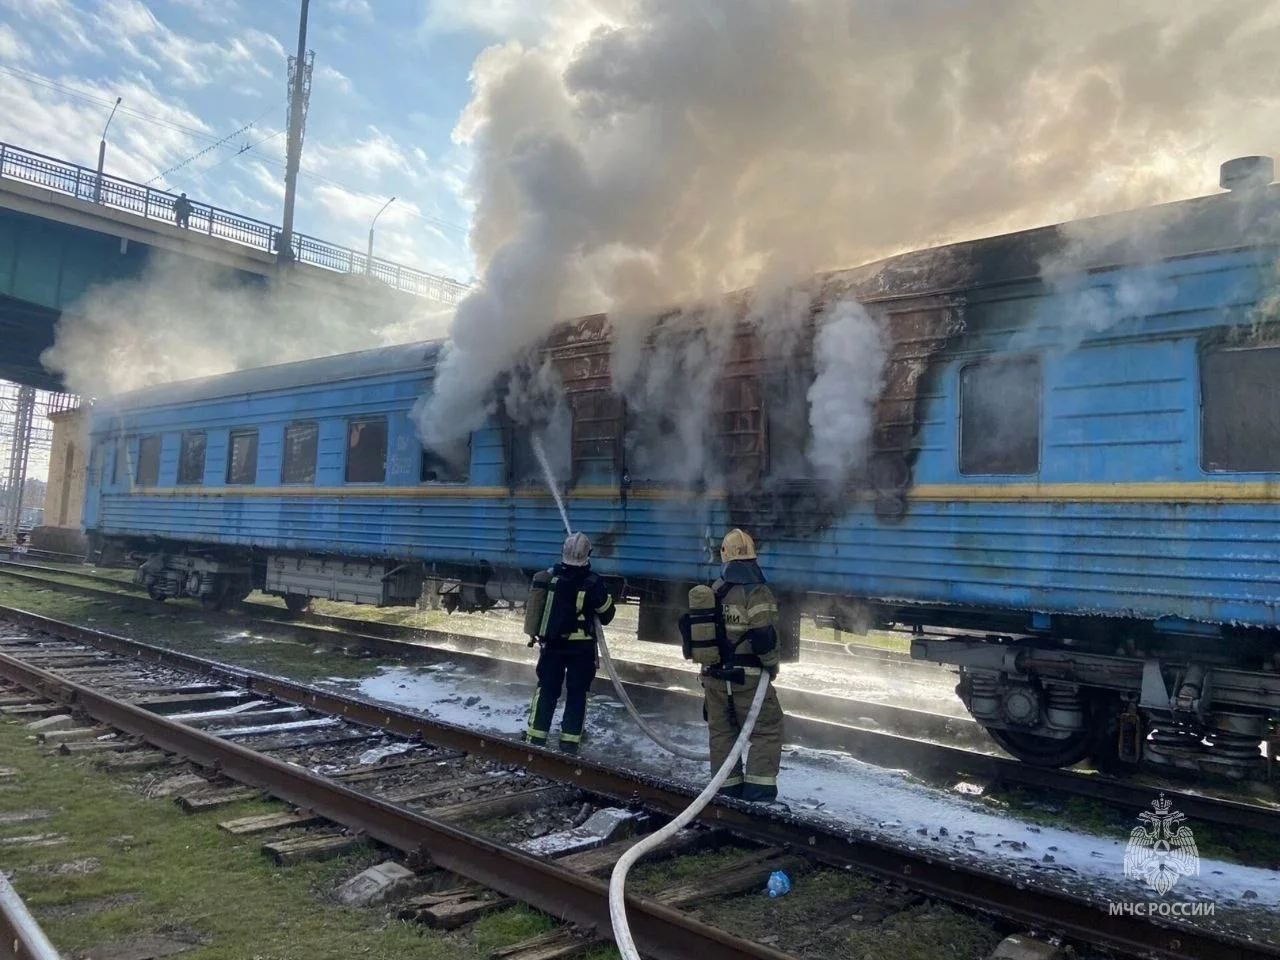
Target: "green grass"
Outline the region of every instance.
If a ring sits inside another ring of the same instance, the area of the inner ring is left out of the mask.
[[[864,958],[892,957],[896,960],[939,960],[944,957],[959,960],[981,960],[989,955],[1002,938],[1001,934],[981,922],[938,903],[926,903],[889,917],[876,925],[863,928],[833,928],[827,942],[814,952],[806,952],[809,956]]]
[[[637,865],[628,877],[628,889],[635,893],[652,894],[668,888],[686,883],[728,866],[747,857],[747,852],[741,849],[727,848],[703,852],[670,860],[662,860],[655,863]]]
[[[264,672],[285,675],[304,682],[330,677],[357,679],[375,674],[388,660],[352,657],[336,650],[275,636],[243,635],[252,625],[246,621],[244,631],[202,621],[198,615],[177,615],[178,604],[143,601],[154,606],[122,606],[111,600],[79,596],[0,578],[0,603],[60,620],[127,636],[138,640]]]
[[[13,871],[15,886],[56,946],[66,954],[138,935],[171,932],[203,944],[182,956],[191,960],[321,960],[358,957],[480,960],[494,950],[552,928],[551,919],[521,906],[486,917],[466,932],[446,934],[392,919],[387,909],[344,909],[330,899],[330,892],[345,879],[387,856],[368,845],[328,862],[278,868],[260,853],[261,838],[232,838],[215,827],[219,821],[280,809],[272,802],[251,802],[200,815],[186,815],[169,799],[145,799],[129,780],[100,773],[88,760],[46,756],[20,723],[0,722],[0,757],[20,775],[0,790],[0,812],[47,810],[54,815],[41,821],[0,825],[0,837],[59,832],[69,839],[59,846],[5,848],[5,871]],[[91,859],[98,861],[98,870],[62,875],[50,872],[56,865]]]

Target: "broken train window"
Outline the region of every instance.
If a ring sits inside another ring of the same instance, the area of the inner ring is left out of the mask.
[[[204,478],[207,437],[204,431],[184,432],[181,436],[181,444],[177,480],[177,484],[190,485],[202,484]]]
[[[346,482],[363,483],[381,483],[385,481],[387,457],[387,421],[385,417],[371,417],[350,420],[348,427]]]
[[[960,371],[960,473],[966,475],[1025,475],[1037,473],[1039,469],[1042,401],[1042,373],[1039,360],[1035,358],[984,361],[967,365]]]
[[[140,438],[136,481],[139,486],[155,486],[158,481],[162,437],[158,435],[148,435]]]
[[[1205,350],[1200,358],[1201,402],[1201,462],[1203,470],[1213,472],[1263,472],[1280,471],[1280,379],[1276,375],[1280,357],[1280,347],[1252,347],[1248,348]]]
[[[465,445],[460,444],[456,450],[450,450],[447,456],[425,445],[422,449],[420,469],[420,482],[429,483],[468,483],[469,476],[472,441],[468,435]]]

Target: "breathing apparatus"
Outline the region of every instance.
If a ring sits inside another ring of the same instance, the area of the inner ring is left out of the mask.
[[[740,758],[752,733],[770,685],[770,674],[766,670],[761,676],[752,703],[729,755],[697,798],[675,819],[628,849],[616,863],[610,879],[609,905],[615,943],[623,960],[642,960],[630,932],[625,905],[625,881],[631,866],[650,850],[659,846],[693,820],[715,796]],[[709,761],[709,753],[688,750],[666,740],[644,720],[625,691],[611,659],[601,625],[593,617],[594,631],[605,667],[619,698],[645,734],[658,745],[677,756],[697,761]],[[701,587],[706,593],[697,593],[698,636],[704,645],[710,636],[716,659],[720,661],[720,643],[713,638],[724,635],[723,616],[718,614],[721,599],[711,588]],[[534,575],[525,617],[525,632],[537,638],[531,626],[541,627],[547,606],[551,574],[544,572]],[[744,531],[734,529],[723,541],[721,551],[723,563],[735,559],[755,559],[754,543]],[[560,505],[559,493],[543,452],[540,439],[535,435],[532,441],[548,485]],[[586,537],[571,530],[566,512],[560,507],[567,535],[561,561],[568,563],[571,542],[580,537],[589,556],[590,544]],[[689,630],[692,639],[694,592],[690,592]],[[706,594],[711,594],[709,636]],[[715,626],[717,618],[720,624],[718,635]],[[535,599],[535,592],[540,589],[541,597]],[[535,603],[541,608],[534,616]]]

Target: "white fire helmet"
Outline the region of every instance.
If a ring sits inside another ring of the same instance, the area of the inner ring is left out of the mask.
[[[574,532],[565,539],[562,550],[562,562],[565,566],[584,567],[589,565],[592,546],[587,536],[579,532]]]
[[[722,564],[737,560],[755,560],[757,556],[754,542],[750,536],[741,529],[735,528],[728,533],[723,539],[721,547],[721,556]]]

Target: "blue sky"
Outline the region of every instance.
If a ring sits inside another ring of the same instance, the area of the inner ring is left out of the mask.
[[[189,194],[192,198],[279,224],[283,197],[287,56],[297,48],[298,0],[0,0],[0,139],[89,166],[95,166],[100,133],[117,95],[125,99],[108,132],[107,172]],[[378,221],[375,254],[466,280],[474,267],[467,247],[469,150],[450,137],[460,112],[470,98],[470,66],[483,47],[536,29],[538,0],[312,0],[307,44],[316,54],[295,229],[363,249],[371,216],[393,194],[397,200]],[[192,156],[250,123],[250,127],[191,161]]]

